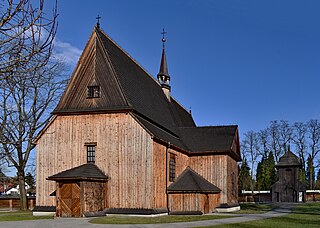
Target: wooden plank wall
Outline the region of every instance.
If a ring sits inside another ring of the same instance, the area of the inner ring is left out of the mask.
[[[131,114],[99,114],[64,116],[58,116],[46,130],[40,139],[36,148],[37,154],[37,200],[36,204],[40,206],[55,206],[55,197],[50,197],[49,194],[57,189],[54,182],[45,180],[47,177],[60,172],[80,165],[86,163],[86,148],[85,143],[96,142],[96,165],[107,174],[110,178],[108,182],[108,197],[107,201],[110,207],[135,208],[151,208],[152,204],[152,164],[152,151],[153,141],[150,135],[133,119]]]
[[[154,208],[166,208],[166,146],[160,144],[154,141],[153,146],[153,184],[152,182],[153,190],[153,200],[152,204]],[[176,158],[176,177],[178,177],[185,169],[189,164],[189,158],[185,155],[172,149],[168,149],[168,160],[167,167],[169,167],[169,159],[170,155],[174,155]],[[169,181],[169,169],[167,173],[168,177],[168,187],[172,182]]]
[[[227,185],[228,173],[227,166],[228,168],[227,157],[230,157],[226,155],[216,155],[214,156],[198,156],[190,157],[190,167],[193,169],[203,177],[213,184],[218,187],[222,190],[220,194],[220,202],[218,203],[227,203],[228,201],[227,192],[228,194]]]
[[[217,203],[219,199],[219,194],[207,194],[192,193],[188,194],[169,194],[169,202],[170,207],[169,207],[171,212],[178,211],[200,211],[203,213],[208,213],[213,212],[217,205]],[[205,206],[207,200],[209,204]]]
[[[86,212],[90,212],[101,211],[105,209],[105,183],[99,182],[86,182],[84,181],[80,183],[81,190],[80,199],[82,205],[81,206],[81,214],[85,213]]]
[[[227,180],[227,195],[228,203],[235,204],[239,203],[238,202],[238,166],[237,162],[233,159],[231,157],[227,156],[227,173],[228,171]],[[234,173],[234,191],[232,191],[232,173]]]

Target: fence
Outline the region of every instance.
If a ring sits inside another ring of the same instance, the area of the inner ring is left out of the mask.
[[[14,195],[16,196],[0,196],[0,208],[9,209],[7,210],[19,209],[20,207],[20,200],[19,195]],[[35,205],[36,199],[36,197],[34,196],[29,196],[28,198],[27,196],[28,208],[28,209],[32,210]]]

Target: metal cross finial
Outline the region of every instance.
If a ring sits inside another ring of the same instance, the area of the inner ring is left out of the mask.
[[[162,38],[163,48],[165,47],[164,43],[166,42],[165,35],[167,32],[166,33],[163,27],[163,30],[161,34],[162,34]]]
[[[101,16],[100,18],[99,13],[97,17],[96,16],[97,22],[97,27],[100,28],[100,22]]]

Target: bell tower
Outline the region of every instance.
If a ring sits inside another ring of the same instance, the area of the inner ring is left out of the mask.
[[[164,36],[166,33],[163,28],[162,37],[162,53],[160,67],[159,72],[157,75],[158,80],[161,86],[163,91],[170,102],[170,93],[171,89],[170,82],[170,77],[168,73],[167,61],[166,59],[165,48],[165,44],[166,40]]]

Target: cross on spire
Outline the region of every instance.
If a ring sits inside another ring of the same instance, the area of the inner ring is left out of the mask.
[[[162,37],[163,49],[165,46],[165,41],[166,43],[165,34],[167,34],[167,33],[166,31],[165,33],[164,27],[162,33],[161,31]]]
[[[97,22],[97,27],[100,28],[100,22],[101,16],[100,18],[99,13],[97,17],[96,16]]]

